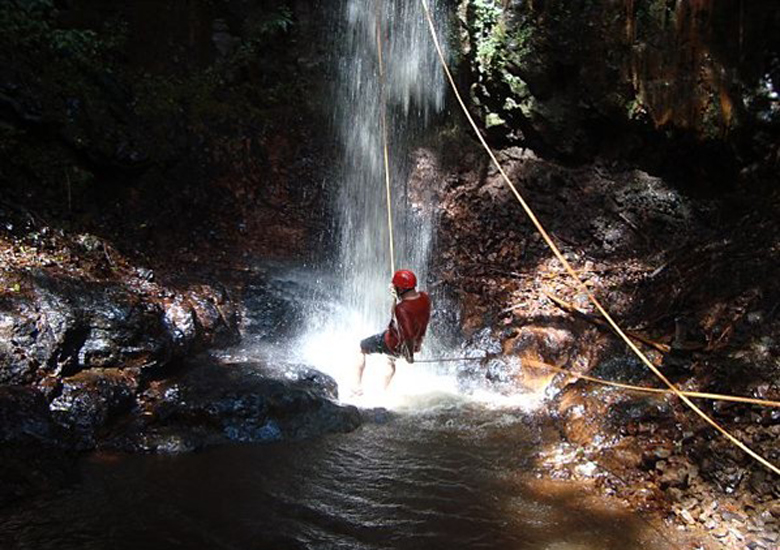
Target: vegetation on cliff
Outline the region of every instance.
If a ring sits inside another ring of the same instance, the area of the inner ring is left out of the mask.
[[[238,218],[250,225],[261,215],[265,218],[292,213],[276,196],[303,191],[292,180],[307,166],[281,172],[280,165],[312,148],[305,136],[316,123],[319,113],[302,90],[311,83],[301,64],[317,65],[316,51],[297,45],[299,31],[314,32],[304,25],[295,26],[291,4],[281,1],[248,6],[240,2],[197,2],[191,6],[178,3],[167,5],[108,3],[99,9],[84,2],[53,2],[49,0],[16,0],[0,5],[0,178],[5,181],[4,201],[30,209],[55,224],[104,235],[122,247],[143,255],[157,248],[186,247],[194,235],[226,247],[236,240]],[[288,122],[307,112],[315,122],[291,126]],[[299,104],[290,104],[292,97],[302,98]]]
[[[780,84],[780,9],[774,2],[683,2],[660,0],[594,0],[589,2],[469,0],[460,3],[462,37],[471,75],[471,98],[480,111],[487,130],[496,142],[529,146],[542,153],[566,160],[585,160],[602,153],[639,161],[652,170],[659,170],[702,185],[737,182],[739,170],[751,164],[762,171],[758,180],[768,175],[777,164],[780,111],[777,89]]]

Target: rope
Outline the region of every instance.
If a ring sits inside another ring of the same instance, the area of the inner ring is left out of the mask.
[[[376,36],[380,89],[381,130],[383,142],[383,149],[387,210],[389,239],[391,278],[395,272],[394,235],[392,211],[391,186],[390,176],[389,157],[387,127],[387,110],[385,92],[385,81],[383,63],[381,28],[381,17],[379,13],[379,7],[382,3],[377,3],[376,31]]]
[[[646,393],[652,393],[673,394],[672,390],[661,388],[652,388],[610,381],[578,373],[539,361],[527,358],[522,359],[522,364],[537,368],[546,369],[561,373],[588,381],[608,386],[616,387],[632,391],[636,391]],[[776,401],[701,392],[684,391],[679,392],[689,397],[720,401],[726,401],[753,404],[768,407],[775,407],[780,408],[780,402]]]
[[[523,366],[529,366],[533,368],[547,369],[591,382],[638,392],[673,394],[672,390],[661,388],[651,388],[610,381],[575,372],[543,362],[527,358],[521,360]],[[725,401],[752,404],[767,407],[780,408],[780,401],[765,400],[721,394],[689,391],[681,391],[685,396],[716,401]],[[477,360],[482,360],[487,357],[461,357],[421,360],[415,360],[415,363],[430,363],[455,362]]]
[[[482,135],[467,108],[459,92],[445,59],[428,5],[426,0],[420,0],[427,20],[433,42],[446,75],[459,104],[480,142],[485,149],[502,178],[508,186],[539,233],[555,256],[575,282],[579,290],[583,292],[616,333],[637,356],[674,394],[707,423],[718,431],[736,446],[770,470],[780,476],[780,469],[758,454],[727,431],[700,409],[657,369],[653,364],[625,333],[587,287],[583,282],[555,244],[536,216],[507,175]]]
[[[564,301],[549,293],[542,291],[545,296],[555,303],[557,306],[565,311],[578,316],[600,327],[604,327],[605,323],[602,319],[593,316],[578,309],[573,305]],[[626,332],[629,337],[657,350],[658,351],[665,354],[671,352],[671,346],[653,341],[639,334]]]

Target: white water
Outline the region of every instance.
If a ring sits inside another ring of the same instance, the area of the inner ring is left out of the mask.
[[[434,208],[411,209],[406,192],[412,143],[425,128],[432,116],[443,109],[446,83],[418,0],[346,0],[343,5],[345,21],[341,55],[338,63],[336,100],[334,123],[342,148],[342,174],[337,209],[339,221],[339,270],[344,275],[343,296],[348,309],[337,325],[353,327],[364,337],[380,331],[387,322],[390,305],[388,286],[391,272],[383,146],[381,123],[384,97],[386,106],[396,268],[413,269],[423,284],[427,279],[435,216]],[[434,0],[431,4],[440,32],[445,33],[446,23],[440,0]],[[377,28],[381,35],[384,79],[384,93],[378,63]]]

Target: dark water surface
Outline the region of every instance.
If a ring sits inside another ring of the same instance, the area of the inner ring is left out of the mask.
[[[491,411],[474,405],[440,406],[434,411],[403,414],[383,425],[367,425],[353,433],[300,442],[249,446],[227,446],[198,453],[169,456],[140,456],[94,455],[83,461],[80,482],[58,493],[45,496],[0,513],[0,547],[19,549],[282,549],[291,548],[358,549],[519,548],[556,550],[666,548],[671,545],[638,518],[603,506],[568,484],[556,488],[535,482],[529,474],[541,438],[531,417],[519,411]]]

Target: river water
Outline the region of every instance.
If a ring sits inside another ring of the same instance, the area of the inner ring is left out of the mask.
[[[49,549],[309,549],[540,549],[557,550],[667,548],[673,546],[639,518],[600,501],[572,483],[558,484],[536,480],[531,473],[537,453],[545,445],[533,413],[518,408],[493,408],[464,401],[439,397],[395,413],[387,422],[367,424],[353,433],[327,436],[313,440],[254,446],[227,446],[198,453],[169,456],[124,456],[96,454],[81,462],[81,481],[74,486],[23,504],[1,517],[2,548]]]
[[[594,495],[587,487],[570,481],[553,482],[537,476],[542,458],[549,459],[560,440],[545,413],[544,395],[516,393],[467,364],[398,364],[398,375],[387,392],[382,389],[380,364],[368,363],[365,393],[358,398],[348,398],[350,363],[325,339],[312,339],[313,328],[306,323],[307,315],[324,319],[339,312],[339,303],[329,303],[313,291],[325,275],[287,267],[279,268],[246,303],[257,311],[249,320],[252,336],[235,348],[214,353],[224,364],[313,365],[329,372],[339,380],[344,400],[364,408],[365,423],[353,433],[324,435],[313,439],[260,444],[234,444],[191,453],[163,455],[92,454],[81,459],[75,481],[62,489],[41,494],[0,511],[0,549],[19,550],[225,549],[256,550],[315,549],[535,549],[550,550],[663,549],[676,546],[642,518]],[[472,353],[474,349],[458,349],[452,353]]]

